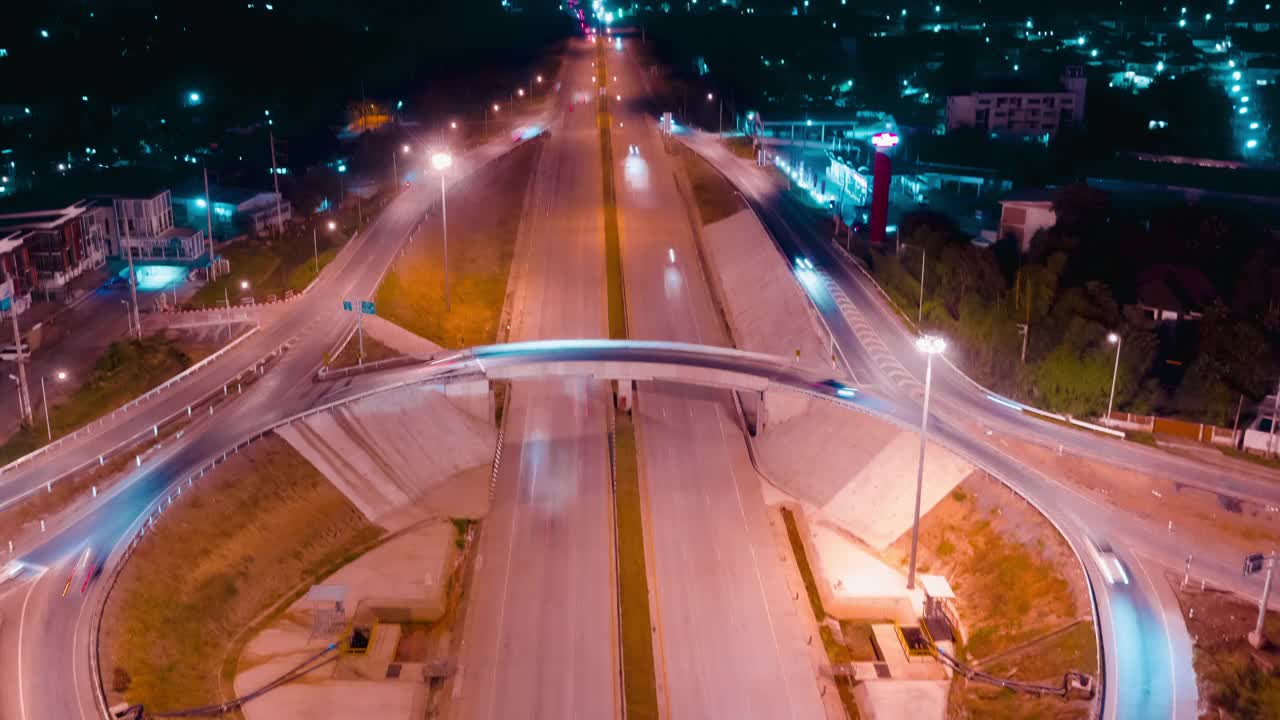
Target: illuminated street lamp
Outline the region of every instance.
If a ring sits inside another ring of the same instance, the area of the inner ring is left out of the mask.
[[[447,223],[447,211],[445,185],[445,171],[453,165],[453,157],[447,152],[437,152],[432,155],[431,161],[434,168],[440,173],[441,185],[442,230],[443,238],[443,261],[444,295],[446,310],[450,309],[448,274],[448,246]]]
[[[47,439],[50,443],[52,440],[51,425],[50,420],[49,407],[45,385],[45,376],[41,374],[41,385],[42,399],[46,420]],[[58,370],[55,374],[55,379],[60,382],[66,380],[67,376],[66,372],[62,370]]]
[[[915,343],[917,350],[926,355],[926,377],[920,435],[920,443],[917,480],[907,590],[913,590],[915,583],[923,475],[923,468],[927,438],[932,366],[933,357],[944,352],[946,345],[943,337],[924,335],[916,339]]]
[[[499,111],[500,107],[498,103],[494,103],[491,105],[485,105],[484,122],[484,131],[487,136],[488,122],[489,113],[491,112],[496,115]]]
[[[1109,399],[1106,418],[1110,421],[1113,405],[1116,382],[1118,374],[1118,365],[1122,343],[1122,338],[1118,333],[1112,332],[1107,335],[1108,342],[1116,346],[1116,351]]]
[[[246,290],[249,288],[249,284],[248,280],[243,280],[240,282],[240,286],[241,290]]]

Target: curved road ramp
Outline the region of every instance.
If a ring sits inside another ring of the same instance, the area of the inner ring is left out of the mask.
[[[277,433],[317,468],[371,521],[393,532],[432,514],[475,518],[487,512],[490,467],[497,438],[488,383],[482,382],[439,387],[410,387],[397,392],[376,395],[278,429]]]

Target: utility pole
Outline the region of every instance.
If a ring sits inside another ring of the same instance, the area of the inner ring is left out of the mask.
[[[1269,443],[1269,451],[1273,456],[1275,453],[1275,444],[1277,425],[1280,420],[1280,381],[1278,383],[1273,405],[1273,412],[1271,420],[1271,427]]]
[[[393,193],[398,188],[399,184],[398,167],[396,153],[394,149],[392,150],[393,170]]]
[[[212,214],[212,203],[210,195],[207,166],[205,166],[204,171],[205,200],[206,212],[206,220],[209,249],[209,260],[210,264],[207,274],[208,281],[212,281],[216,279],[216,265],[214,255],[214,240],[212,230],[211,218]]]
[[[226,285],[224,283],[224,303],[226,307],[226,325],[228,341],[229,342],[232,336],[231,325],[231,313],[229,301],[229,297]]]
[[[276,204],[276,223],[277,239],[283,232],[283,222],[281,208],[281,197],[279,189],[278,180],[279,175],[277,167],[275,145],[273,131],[269,130],[269,140],[271,153],[273,182]]]
[[[927,255],[927,247],[921,244],[922,256],[921,268],[920,287],[920,295],[918,311],[918,326],[922,324],[922,319],[924,292],[925,267]]]
[[[125,252],[128,262],[129,276],[132,305],[132,313],[134,333],[136,339],[141,340],[140,316],[138,306],[135,269],[133,261],[132,248],[128,228],[128,218],[123,218],[123,226],[125,230],[125,240],[123,249]]]
[[[318,252],[317,231],[315,226],[313,224],[313,254],[315,266],[315,272],[318,278],[319,269],[318,264]]]
[[[27,382],[25,354],[23,350],[17,315],[16,282],[11,281],[7,268],[4,268],[5,281],[10,283],[11,291],[9,311],[12,324],[17,360],[20,420],[21,424],[29,427],[33,421],[33,416]],[[0,263],[1,268],[4,263]]]

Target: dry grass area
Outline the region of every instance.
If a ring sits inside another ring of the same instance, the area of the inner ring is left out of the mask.
[[[676,154],[681,160],[704,226],[733,215],[746,207],[730,183],[721,176],[713,167],[682,144],[672,143]]]
[[[1069,455],[1059,456],[1053,450],[1030,443],[1004,439],[999,443],[1020,460],[1050,476],[1068,481],[1105,499],[1107,503],[1120,508],[1153,525],[1165,526],[1172,521],[1175,532],[1187,536],[1212,539],[1217,543],[1228,544],[1243,555],[1264,547],[1280,546],[1280,526],[1275,513],[1262,506],[1232,497],[1193,488],[1132,470]]]
[[[339,353],[328,363],[329,370],[354,366],[361,363],[360,352],[360,342],[358,336],[353,335]],[[402,356],[401,353],[366,334],[363,339],[364,354],[362,363],[369,363]]]
[[[126,698],[156,712],[176,710],[222,700],[232,693],[229,673],[243,640],[281,601],[288,601],[374,543],[383,531],[369,523],[326,479],[284,441],[270,435],[224,463],[170,509],[136,551],[109,597],[103,620],[102,666],[112,703]]]
[[[1181,577],[1165,576],[1174,589],[1195,648],[1193,661],[1202,705],[1206,711],[1202,717],[1227,717],[1239,720],[1260,720],[1280,717],[1280,679],[1275,672],[1280,669],[1280,649],[1272,644],[1256,651],[1247,643],[1246,636],[1253,628],[1257,618],[1257,605],[1228,594],[1212,590],[1202,591],[1194,584],[1185,589],[1180,588]],[[1268,611],[1263,632],[1273,644],[1280,641],[1280,613]]]
[[[1058,685],[1068,670],[1096,674],[1096,648],[1091,620],[1080,623],[1077,629],[1039,641],[1045,635],[1091,613],[1087,585],[1077,560],[1060,534],[1038,511],[987,474],[977,470],[922,518],[918,562],[919,571],[946,576],[958,596],[960,617],[968,633],[968,644],[958,649],[961,659],[973,664],[1031,642],[1030,647],[982,669],[1012,679]],[[952,687],[952,718],[1082,718],[1088,715],[1089,703],[1023,695],[957,679]],[[911,534],[907,532],[885,551],[886,560],[906,566]]]
[[[498,335],[498,320],[504,303],[514,248],[530,178],[544,140],[535,138],[452,187],[447,198],[449,246],[450,309],[445,309],[443,285],[443,238],[439,210],[430,214],[419,232],[391,268],[377,292],[376,300],[380,315],[402,327],[449,349],[494,342]]]

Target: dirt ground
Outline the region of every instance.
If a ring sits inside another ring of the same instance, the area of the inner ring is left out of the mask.
[[[360,363],[360,341],[355,335],[342,347],[342,349],[328,364],[329,369],[334,370],[354,366]],[[364,364],[397,357],[402,354],[366,334],[364,338]]]
[[[1030,505],[983,472],[977,470],[921,519],[918,571],[945,576],[958,596],[960,618],[968,633],[968,642],[958,650],[963,660],[974,664],[1000,655],[1000,660],[981,667],[984,671],[1001,677],[1058,686],[1067,670],[1096,674],[1096,651],[1086,582],[1075,556],[1053,526]],[[1023,695],[957,677],[953,684],[949,715],[954,718],[1082,718],[1088,715],[1089,703]],[[907,565],[911,537],[908,531],[883,553],[887,562]],[[1001,654],[1027,644],[1026,648],[1006,657]],[[1040,639],[1065,627],[1067,631]]]
[[[369,523],[331,484],[284,441],[270,435],[224,463],[175,503],[146,537],[122,573],[108,600],[103,620],[102,664],[112,704],[126,698],[156,711],[176,710],[225,699],[231,691],[225,675],[227,657],[236,658],[236,643],[275,603],[296,595],[378,539],[383,531]]]
[[[1003,438],[998,442],[1004,449],[1047,475],[1064,480],[1106,499],[1108,503],[1127,510],[1146,521],[1162,527],[1172,520],[1175,529],[1197,537],[1212,537],[1216,542],[1227,544],[1244,554],[1256,551],[1258,546],[1280,546],[1280,515],[1274,509],[1232,497],[1193,488],[1147,474],[1069,455],[1059,456],[1054,450],[1030,443]]]
[[[449,349],[493,342],[498,338],[498,321],[505,298],[509,273],[526,193],[543,141],[536,138],[452,187],[447,197],[449,248],[450,309],[444,309],[443,239],[439,212],[433,212],[388,273],[377,293],[378,313],[402,327]]]
[[[1194,584],[1182,589],[1181,577],[1167,574],[1166,579],[1175,591],[1195,647],[1194,662],[1201,702],[1201,718],[1216,718],[1221,710],[1228,717],[1249,720],[1280,717],[1280,679],[1275,675],[1280,668],[1280,649],[1274,643],[1256,651],[1246,641],[1247,633],[1253,629],[1257,618],[1257,606],[1230,594],[1212,590],[1202,591]],[[1264,633],[1272,643],[1280,642],[1280,613],[1267,612]]]

